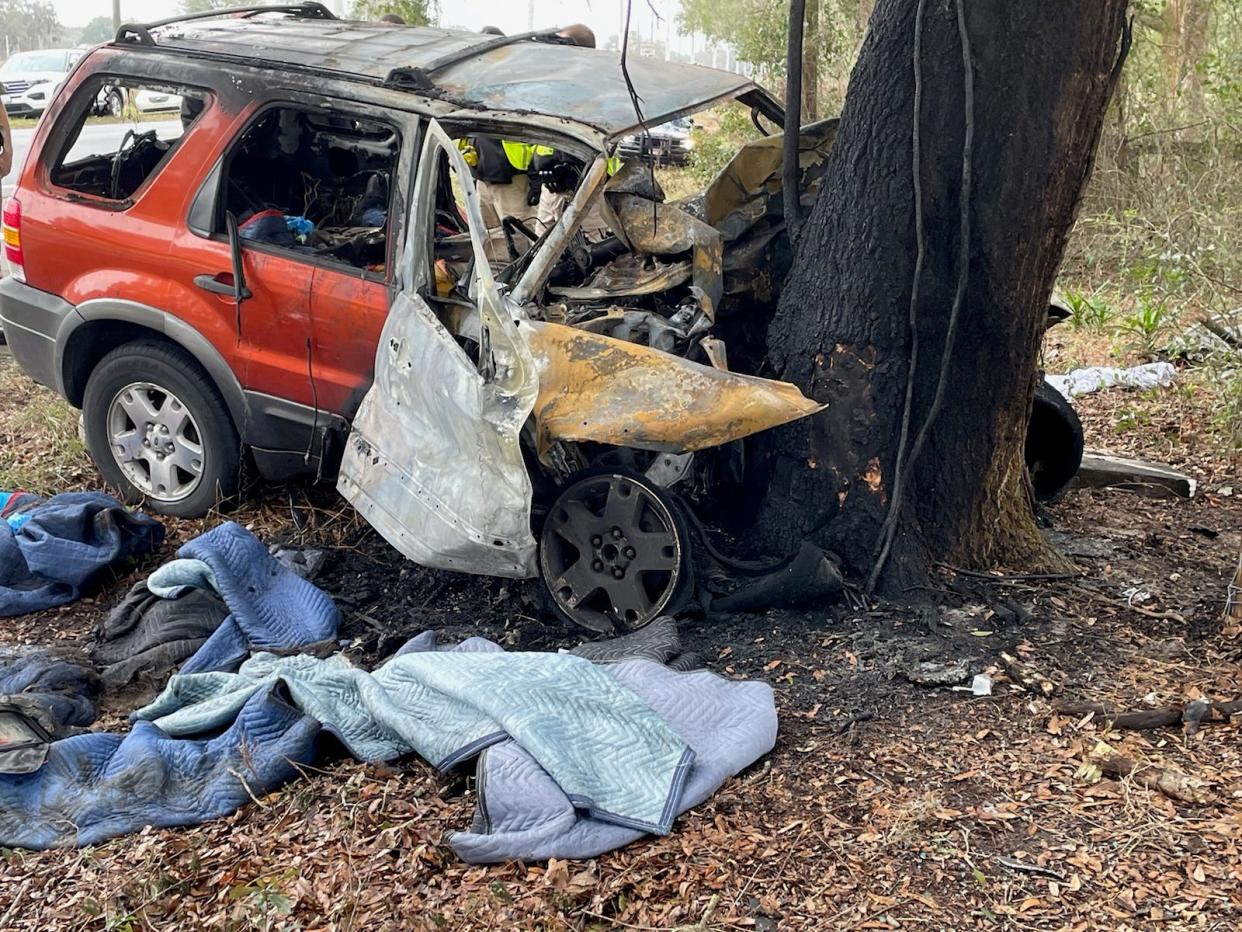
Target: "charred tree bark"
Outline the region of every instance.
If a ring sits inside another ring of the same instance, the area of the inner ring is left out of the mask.
[[[974,127],[969,286],[962,305],[943,406],[920,457],[911,470],[885,583],[892,590],[919,583],[935,559],[978,568],[1000,563],[1047,566],[1056,559],[1034,527],[1023,455],[1024,436],[1038,374],[1037,356],[1050,292],[1091,166],[1120,60],[1126,0],[1051,0],[1045,3],[968,0],[964,11],[973,54]],[[838,136],[817,203],[802,223],[794,266],[768,334],[768,358],[774,372],[830,407],[781,431],[774,438],[773,480],[757,521],[758,537],[770,546],[788,549],[807,536],[841,554],[849,570],[866,576],[889,502],[904,407],[912,339],[908,324],[916,248],[912,163],[914,21],[919,0],[878,0],[849,87]],[[926,0],[922,41],[921,172],[926,251],[916,312],[921,357],[913,376],[912,435],[933,403],[958,273],[965,83],[956,11],[952,0]]]

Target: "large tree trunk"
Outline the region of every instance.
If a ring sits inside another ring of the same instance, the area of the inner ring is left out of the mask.
[[[970,272],[942,410],[910,475],[885,584],[890,590],[918,584],[934,560],[975,566],[1055,563],[1033,523],[1023,456],[1025,428],[1038,375],[1037,357],[1050,293],[1093,159],[1115,75],[1124,24],[1125,0],[966,0],[966,20],[973,51],[974,98],[973,193],[971,200]],[[761,541],[785,549],[808,536],[840,553],[851,571],[867,574],[891,494],[904,405],[911,342],[908,324],[916,247],[912,180],[913,46],[917,0],[878,0],[851,80],[838,135],[818,201],[803,225],[794,266],[768,334],[769,360],[776,373],[830,407],[777,433],[772,484],[756,525]],[[926,252],[917,311],[920,358],[914,378],[912,437],[932,405],[958,273],[965,83],[953,0],[927,0],[923,30],[921,149]]]
[[[802,57],[802,123],[810,123],[819,119],[819,58],[823,39],[821,33],[821,0],[806,0],[804,45]]]

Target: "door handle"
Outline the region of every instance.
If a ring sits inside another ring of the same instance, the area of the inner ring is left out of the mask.
[[[213,275],[205,273],[195,276],[194,283],[197,287],[212,293],[233,297],[237,297],[237,289],[231,273],[224,272]],[[243,287],[240,295],[243,299],[251,297],[250,290]]]

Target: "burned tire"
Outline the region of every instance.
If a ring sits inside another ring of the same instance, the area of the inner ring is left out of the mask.
[[[193,358],[177,347],[157,341],[139,341],[120,346],[103,357],[88,379],[83,404],[86,444],[94,462],[108,484],[117,488],[128,503],[140,503],[157,513],[183,517],[204,516],[217,503],[234,495],[238,488],[241,451],[238,436],[227,409],[214,384]]]
[[[693,595],[694,585],[689,535],[678,505],[659,488],[635,474],[613,470],[588,473],[567,486],[549,509],[540,538],[540,571],[552,608],[558,615],[593,631],[609,634],[639,629],[662,615],[678,612]]]
[[[1036,391],[1032,413],[1027,432],[1025,456],[1036,499],[1042,502],[1053,501],[1064,491],[1078,472],[1084,452],[1084,438],[1082,424],[1071,404],[1055,389],[1042,381]]]

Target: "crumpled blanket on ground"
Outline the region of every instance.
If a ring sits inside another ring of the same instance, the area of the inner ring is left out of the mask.
[[[477,765],[478,806],[469,831],[448,832],[447,840],[459,857],[471,863],[594,857],[640,839],[644,832],[596,818],[579,806],[517,741],[506,741],[483,750]],[[673,815],[678,815],[710,798],[725,781],[773,749],[777,732],[777,716],[771,686],[761,681],[730,681],[707,671],[679,672],[649,660],[634,659],[611,664],[606,669],[615,680],[638,696],[685,741],[696,754]]]
[[[127,736],[92,732],[53,743],[44,766],[32,774],[0,777],[0,846],[34,849],[89,845],[148,826],[165,827],[192,825],[229,814],[299,774],[295,764],[312,762],[320,724],[287,704],[269,688],[253,695],[222,734],[202,740],[172,739],[150,723],[140,721]]]
[[[1110,387],[1121,387],[1147,389],[1172,386],[1177,370],[1170,362],[1156,362],[1127,368],[1111,367],[1091,367],[1074,370],[1065,375],[1047,374],[1044,380],[1068,400],[1078,396],[1089,394]]]
[[[47,738],[54,739],[74,734],[95,721],[98,702],[104,687],[96,673],[84,664],[41,648],[0,648],[0,716],[14,716],[41,729]],[[13,747],[0,733],[0,773],[24,773],[37,769],[44,762],[50,740],[36,747]]]
[[[669,616],[662,616],[647,625],[635,631],[606,640],[584,642],[569,652],[597,663],[611,663],[629,659],[645,659],[683,671],[696,669],[702,666],[701,660],[693,653],[684,652],[675,620]]]
[[[134,716],[151,721],[170,736],[202,734],[225,726],[254,694],[280,683],[295,705],[324,725],[358,760],[386,761],[414,752],[443,771],[510,737],[515,740],[546,770],[574,803],[606,822],[663,834],[669,830],[694,753],[650,707],[601,667],[571,654],[510,653],[482,639],[472,638],[456,651],[403,651],[369,674],[339,655],[322,660],[305,655],[286,657],[257,653],[235,673],[173,675],[164,693]]]
[[[255,536],[234,522],[223,523],[185,544],[177,551],[180,558],[156,570],[148,579],[148,590],[162,597],[184,597],[196,587],[213,591],[225,602],[230,613],[181,669],[181,673],[234,670],[253,650],[291,649],[335,637],[340,620],[339,611],[326,594],[279,562]]]
[[[198,650],[230,613],[224,601],[213,589],[189,589],[167,598],[151,593],[145,580],[135,584],[120,603],[109,613],[96,632],[96,643],[89,656],[109,687],[123,686],[141,674],[152,676],[166,673]]]
[[[131,513],[117,500],[101,492],[64,493],[33,505],[26,503],[0,523],[0,616],[14,616],[65,604],[78,598],[81,586],[106,567],[132,556],[153,550],[164,540],[164,529],[157,520],[141,513]]]
[[[293,707],[271,689],[256,690],[217,736],[196,740],[170,737],[148,722],[138,722],[129,735],[84,734],[51,743],[45,764],[34,773],[0,776],[0,846],[40,848],[91,844],[147,826],[191,825],[231,813],[255,796],[274,789],[298,773],[290,761],[305,763],[315,759],[319,723]],[[180,554],[199,568],[200,579],[210,575],[212,590],[181,589],[178,598],[217,598],[227,606],[226,617],[186,664],[209,670],[228,667],[232,657],[245,656],[251,644],[272,649],[296,648],[335,636],[340,614],[328,596],[277,561],[251,533],[233,523],[221,525],[181,547]]]
[[[416,740],[444,766],[486,746],[478,759],[479,811],[470,830],[451,834],[450,843],[465,860],[483,863],[511,858],[588,857],[640,838],[649,826],[665,831],[675,816],[710,796],[723,781],[771,749],[776,736],[776,714],[771,688],[762,682],[730,682],[707,672],[680,673],[651,660],[627,660],[599,667],[569,654],[507,654],[497,645],[476,637],[447,650],[437,650],[433,632],[414,639],[375,674],[345,670],[337,659],[313,662],[325,672],[320,680],[288,675],[239,690],[240,680],[215,673],[182,677],[154,709],[187,721],[207,710],[185,705],[187,683],[204,686],[215,698],[242,699],[232,719],[215,706],[201,726],[229,725],[221,735],[205,740],[172,737],[151,722],[139,721],[130,736],[87,735],[55,743],[47,764],[37,774],[0,780],[0,846],[36,848],[90,844],[146,826],[189,825],[226,814],[295,775],[294,763],[314,760],[319,722],[284,702],[286,688],[317,704],[326,719],[336,698],[315,692],[318,685],[343,683],[375,713],[373,726],[355,727],[353,696],[329,727],[362,753],[366,747],[386,755],[399,740]],[[259,656],[257,671],[285,666],[281,658]],[[379,695],[380,684],[390,675],[400,684],[393,695]],[[421,702],[431,689],[443,691],[437,708]],[[422,693],[413,709],[395,709],[394,695],[405,702]],[[455,737],[449,724],[459,714],[468,725]],[[176,732],[178,719],[165,717],[159,720]],[[655,818],[654,799],[667,794]],[[491,730],[500,723],[518,734]],[[525,682],[509,680],[516,670]]]

